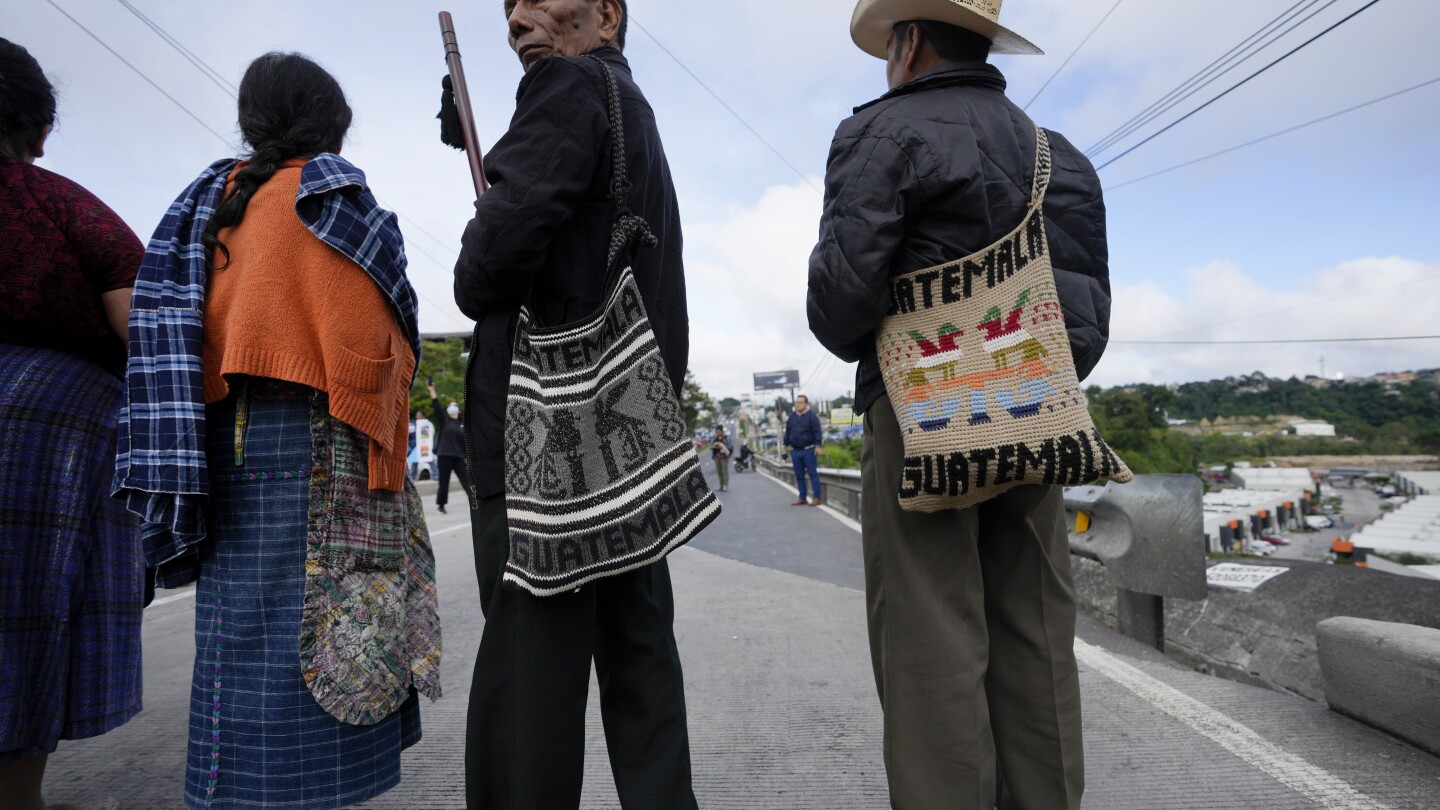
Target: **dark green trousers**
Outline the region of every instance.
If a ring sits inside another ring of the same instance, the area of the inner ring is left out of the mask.
[[[904,457],[899,423],[887,397],[867,409],[862,467],[862,521],[870,646],[884,717],[884,756],[893,807],[902,810],[981,808],[1075,809],[1080,806],[1084,777],[1079,679],[1074,651],[1075,609],[1061,488],[1020,486],[972,509],[926,514],[903,511],[896,496]],[[997,796],[999,780],[1007,789]]]

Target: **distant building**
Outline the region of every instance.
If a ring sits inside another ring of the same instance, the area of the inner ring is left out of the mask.
[[[1411,496],[1440,495],[1440,471],[1424,471],[1420,472],[1397,472],[1394,476],[1394,480],[1397,490]]]
[[[1253,467],[1241,467],[1237,465],[1231,472],[1231,477],[1237,486],[1246,490],[1263,490],[1300,491],[1313,492],[1315,488],[1315,478],[1311,471],[1305,468]]]
[[[1290,432],[1297,437],[1333,437],[1337,436],[1335,426],[1326,422],[1317,420],[1297,420],[1290,423]]]
[[[1208,550],[1212,552],[1239,552],[1253,549],[1255,543],[1263,543],[1259,536],[1275,531],[1300,528],[1307,509],[1309,493],[1299,490],[1287,491],[1268,489],[1264,490],[1227,490],[1222,492],[1208,493],[1203,496],[1203,526]]]
[[[1351,537],[1355,547],[1364,547],[1381,554],[1398,555],[1411,555],[1433,561],[1440,560],[1440,496],[1420,496],[1365,526]],[[1396,476],[1412,476],[1416,473],[1403,473]],[[1440,473],[1430,473],[1437,477]]]

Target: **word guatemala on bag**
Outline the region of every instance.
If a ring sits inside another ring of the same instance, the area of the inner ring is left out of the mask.
[[[1036,448],[1022,441],[984,449],[906,458],[900,488],[901,499],[925,494],[954,497],[968,494],[971,490],[1017,483],[1072,486],[1111,476],[1123,465],[1097,432],[1092,430],[1045,440]],[[1030,480],[1031,473],[1044,473],[1038,480]]]
[[[886,389],[900,424],[905,460],[897,494],[903,509],[924,512],[971,507],[1018,485],[1075,485],[1099,479],[1127,482],[1133,474],[1096,432],[1077,378],[1051,263],[1042,207],[1052,168],[1047,134],[1036,126],[1036,169],[1026,216],[1010,233],[972,256],[891,278],[889,310],[877,335],[877,352]]]
[[[536,367],[541,374],[552,375],[583,371],[592,367],[605,348],[613,344],[633,326],[647,316],[638,291],[632,287],[622,287],[613,307],[604,312],[598,330],[592,333],[583,333],[571,339],[552,343],[534,343]]]
[[[1048,250],[1042,217],[1027,220],[1023,236],[1018,232],[999,246],[998,250],[984,254],[979,260],[969,259],[954,262],[939,268],[897,278],[893,281],[889,315],[914,312],[920,309],[928,310],[940,305],[953,304],[972,297],[979,281],[983,278],[986,289],[992,289],[1008,280],[1030,263],[1047,255]]]
[[[695,535],[719,515],[720,505],[705,479],[632,273],[627,269],[620,274],[604,308],[590,320],[568,328],[532,329],[530,312],[522,308],[512,363],[506,420],[507,519],[511,548],[504,578],[507,585],[541,597],[562,593],[599,578],[619,574],[653,563]]]

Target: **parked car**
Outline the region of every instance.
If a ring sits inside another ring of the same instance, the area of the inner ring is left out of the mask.
[[[1324,515],[1312,515],[1305,517],[1305,523],[1308,528],[1317,531],[1328,529],[1334,527],[1334,521],[1331,517]]]
[[[1262,540],[1269,543],[1274,546],[1287,546],[1291,544],[1291,541],[1280,535],[1276,534],[1267,534],[1260,536]]]
[[[1251,542],[1250,553],[1259,556],[1269,556],[1275,553],[1277,547],[1265,542]]]

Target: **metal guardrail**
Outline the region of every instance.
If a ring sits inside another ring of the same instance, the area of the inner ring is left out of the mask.
[[[1064,503],[1069,518],[1071,554],[1100,562],[1117,589],[1117,613],[1122,634],[1164,650],[1164,599],[1168,597],[1198,600],[1207,596],[1205,545],[1203,526],[1203,484],[1192,475],[1139,475],[1129,484],[1067,488]],[[859,522],[861,514],[860,470],[820,469],[821,501]],[[756,456],[757,469],[779,480],[795,485],[794,467],[777,456]]]
[[[1122,634],[1164,650],[1164,598],[1169,597],[1197,600],[1207,597],[1205,543],[1203,528],[1203,484],[1192,475],[1140,475],[1128,484],[1067,488],[1064,505],[1070,518],[1072,554],[1100,561],[1117,589],[1117,616]]]
[[[824,505],[829,506],[858,522],[861,514],[861,474],[859,470],[844,470],[829,468],[818,468],[821,485],[820,499]],[[772,477],[793,485],[797,485],[791,463],[778,457],[756,455],[757,469],[761,467]]]

